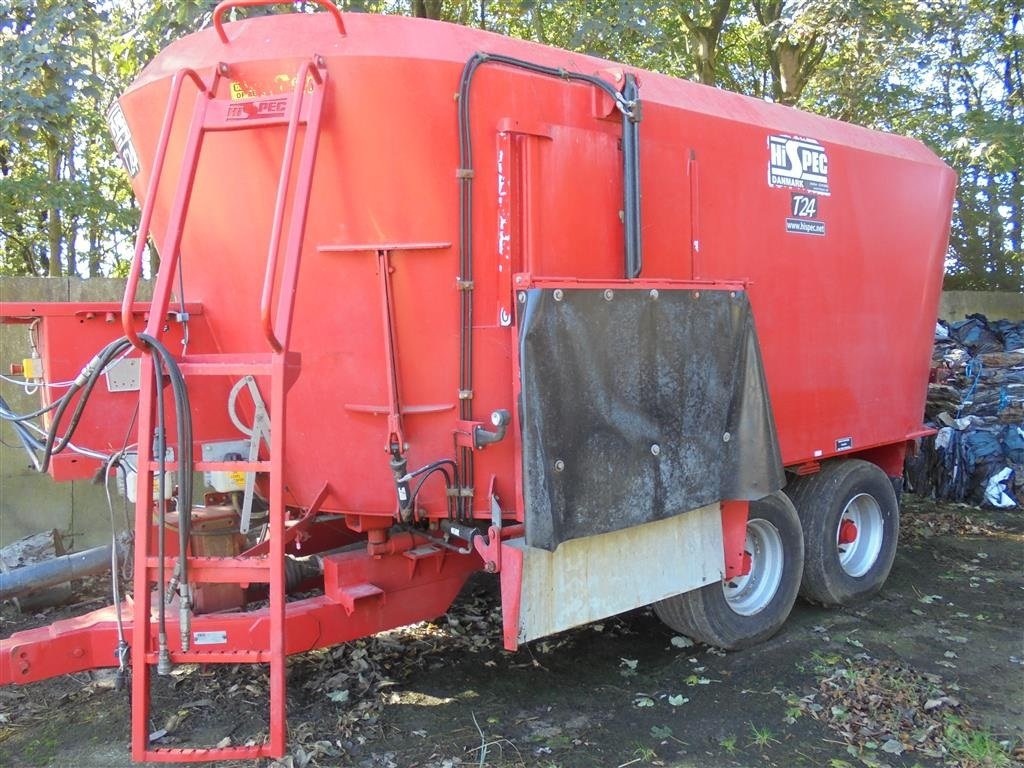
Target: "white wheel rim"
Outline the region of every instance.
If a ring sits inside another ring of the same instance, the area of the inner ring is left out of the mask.
[[[735,613],[745,616],[755,615],[771,603],[781,584],[784,564],[784,554],[781,536],[774,524],[762,519],[747,521],[745,551],[749,554],[751,563],[750,572],[723,582],[723,589],[728,605]]]
[[[853,497],[847,504],[840,518],[836,532],[836,543],[840,565],[846,574],[856,578],[863,576],[876,564],[882,548],[884,528],[880,505],[874,497],[864,492]],[[847,532],[844,538],[844,526]]]

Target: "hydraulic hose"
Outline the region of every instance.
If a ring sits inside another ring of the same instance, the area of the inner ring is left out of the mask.
[[[140,334],[139,338],[153,350],[155,367],[159,357],[165,363],[174,396],[178,435],[178,455],[179,477],[178,510],[179,551],[177,571],[179,576],[178,587],[181,643],[184,651],[189,650],[191,635],[190,628],[191,594],[188,578],[187,551],[190,535],[190,527],[193,496],[193,481],[191,468],[193,464],[191,411],[186,385],[176,361],[163,344],[147,334]],[[158,402],[162,402],[162,379],[158,379]]]
[[[120,339],[109,344],[84,367],[69,389],[58,402],[44,446],[40,472],[47,471],[52,456],[67,447],[79,423],[82,413],[90,395],[103,370],[116,355],[123,351],[128,343],[126,339]],[[74,396],[80,389],[81,393],[64,435],[57,439],[57,433],[60,423]]]
[[[183,651],[190,647],[191,592],[188,580],[187,553],[193,495],[193,463],[191,410],[186,385],[176,360],[159,340],[147,334],[140,334],[139,339],[149,348],[154,368],[157,426],[154,442],[159,471],[158,484],[160,528],[159,537],[161,590],[164,586],[163,550],[165,519],[166,429],[163,395],[165,371],[173,392],[178,442],[179,489],[178,498],[179,524],[179,555],[175,571],[179,574],[180,624]],[[84,367],[61,398],[48,406],[28,414],[14,414],[6,403],[0,398],[0,418],[12,422],[19,439],[29,452],[38,470],[43,473],[48,470],[52,457],[69,446],[91,394],[105,368],[119,355],[126,351],[131,343],[125,336],[105,345]],[[40,441],[31,435],[25,425],[36,428],[30,420],[49,411],[53,411],[50,427],[45,432],[45,441]],[[58,437],[60,425],[77,395],[65,432]],[[160,610],[160,632],[164,636],[165,622],[162,600]],[[149,471],[148,467],[139,467],[138,471]],[[36,456],[36,451],[42,451],[41,459]],[[99,458],[110,459],[100,453]]]
[[[639,185],[639,138],[640,102],[635,77],[627,73],[623,93],[601,77],[538,64],[502,54],[476,52],[466,61],[460,79],[458,96],[459,188],[459,243],[460,331],[459,413],[461,420],[472,421],[473,285],[473,204],[472,183],[474,175],[470,112],[470,94],[473,78],[478,69],[485,64],[500,65],[566,81],[587,84],[600,90],[608,95],[622,115],[624,195],[624,271],[627,278],[636,278],[642,269]],[[472,498],[467,499],[462,493],[463,488],[470,489],[473,485],[473,450],[464,446],[459,453],[461,477],[455,480],[460,488],[457,507],[459,519],[468,519],[472,514]]]
[[[163,394],[163,370],[160,356],[154,353],[152,357],[156,403],[156,427],[154,436],[153,447],[158,463],[157,493],[158,526],[157,535],[159,596],[158,601],[158,654],[157,673],[161,675],[170,674],[172,667],[169,653],[166,629],[166,613],[163,593],[165,586],[165,543],[166,527],[165,472],[166,451],[165,442],[165,414]]]

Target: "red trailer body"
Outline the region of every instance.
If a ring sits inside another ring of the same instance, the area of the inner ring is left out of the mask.
[[[147,67],[111,112],[115,138],[164,260],[148,322],[149,335],[170,339],[188,385],[196,446],[249,439],[228,418],[228,394],[239,377],[255,375],[270,416],[270,440],[246,462],[219,454],[196,465],[206,471],[259,471],[258,494],[270,500],[270,556],[262,572],[246,558],[190,565],[196,582],[237,579],[272,583],[270,609],[192,619],[192,630],[223,633],[236,658],[267,661],[443,612],[468,574],[480,568],[501,572],[508,646],[523,638],[520,601],[530,599],[522,570],[532,555],[508,544],[529,529],[531,496],[524,488],[524,422],[531,418],[524,365],[535,365],[523,345],[524,307],[549,299],[586,312],[602,312],[602,304],[571,304],[583,295],[671,300],[750,299],[781,463],[793,476],[812,475],[836,456],[865,459],[898,478],[907,442],[920,435],[933,329],[941,286],[956,176],[918,142],[629,67],[454,25],[397,17],[320,13],[255,18],[204,30],[170,45]],[[14,683],[113,662],[114,626],[105,615],[0,644],[0,679]],[[74,379],[102,338],[141,328],[143,318],[113,307],[65,308],[7,304],[0,312],[8,321],[42,317],[44,367],[51,380]],[[322,548],[367,538],[367,549],[323,557],[324,596],[284,606],[281,558],[307,535],[342,520],[347,533],[324,536]],[[713,498],[718,551],[706,569],[716,580],[751,573],[743,530],[752,494]],[[76,441],[107,452],[120,449],[140,391],[106,392],[96,391],[117,419],[95,401]],[[136,598],[156,579],[150,472],[140,472]],[[626,123],[639,129],[639,275],[630,275],[622,244],[630,235]],[[449,459],[460,480],[449,493],[440,481],[426,482],[405,520],[395,461],[411,470]],[[137,711],[145,712],[146,659],[155,663],[155,627],[140,620],[134,629]],[[283,665],[274,692],[271,742],[263,751],[195,753],[205,758],[282,752]],[[143,355],[140,461],[151,461],[152,368]],[[136,759],[187,759],[189,754],[148,748],[144,713],[132,743]],[[223,647],[186,649],[171,637],[174,661],[223,660]],[[93,473],[97,462],[54,459],[52,473],[63,478]],[[842,547],[875,513],[853,511],[833,539]],[[460,155],[459,106],[467,111],[471,166]],[[460,77],[477,51],[488,52],[460,99]],[[73,316],[90,338],[57,329],[61,314]],[[502,409],[512,415],[506,436],[487,420]],[[635,76],[639,99],[614,98]],[[473,206],[460,220],[460,187]],[[605,89],[564,73],[600,77]],[[616,547],[623,564],[643,555]],[[178,347],[187,316],[187,347]]]

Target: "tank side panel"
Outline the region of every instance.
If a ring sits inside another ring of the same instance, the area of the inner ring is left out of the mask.
[[[930,353],[945,258],[954,175],[943,167],[855,150],[840,144],[822,142],[828,157],[829,196],[768,186],[769,136],[786,133],[785,125],[771,129],[691,114],[690,130],[696,137],[701,192],[696,204],[700,225],[700,246],[695,277],[749,280],[784,460],[788,464],[899,440],[921,427]],[[787,220],[793,221],[794,194],[812,198],[817,208],[812,220],[823,223],[824,235],[787,232]]]
[[[315,16],[262,19],[227,26],[234,42],[222,47],[209,29],[170,46],[121,100],[144,168],[133,183],[142,196],[167,92],[167,75],[186,63],[209,75],[216,61],[227,61],[232,70],[218,94],[264,95],[289,90],[291,73],[314,51],[326,55],[330,78],[303,253],[292,345],[303,356],[303,373],[291,392],[286,465],[288,489],[297,503],[307,503],[328,479],[336,489],[325,508],[390,514],[395,500],[385,452],[388,390],[380,263],[374,250],[344,251],[344,246],[397,244],[389,256],[396,356],[410,468],[452,455],[458,400],[458,204],[456,92],[462,63],[475,49],[488,48],[584,72],[613,67],[610,63],[451,26],[350,14],[349,36],[339,40],[329,24]],[[659,76],[643,73],[642,177],[645,278],[748,279],[784,460],[791,463],[834,452],[836,440],[851,437],[854,449],[901,439],[919,425],[952,193],[952,174],[920,145]],[[511,273],[615,279],[622,275],[621,188],[618,120],[596,116],[591,88],[486,66],[475,83],[472,98],[474,161],[474,417],[484,421],[492,409],[512,407],[511,331],[497,310],[512,303]],[[187,301],[202,301],[210,335],[191,351],[264,350],[257,311],[284,129],[211,133],[205,142],[182,247]],[[785,232],[792,193],[767,187],[768,136],[807,135],[821,142],[829,157],[830,196],[818,198],[826,235],[818,237]],[[486,508],[485,490],[493,475],[504,498],[512,497],[515,459],[511,440],[477,453],[477,508]],[[155,231],[164,228],[174,185],[170,171],[158,198]],[[422,501],[433,513],[443,513],[443,494],[433,479]],[[183,108],[171,147],[168,169],[181,151],[188,109]],[[196,430],[201,439],[236,437],[220,423]],[[498,261],[505,237],[510,238],[508,263]]]

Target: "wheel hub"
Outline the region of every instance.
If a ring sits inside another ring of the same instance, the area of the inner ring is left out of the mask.
[[[882,550],[884,526],[880,504],[871,494],[861,493],[850,499],[843,511],[836,532],[836,543],[840,565],[847,574],[856,578],[863,576],[875,565]]]
[[[838,542],[841,545],[853,543],[857,539],[858,532],[856,524],[850,519],[844,518],[841,522],[839,531]]]
[[[770,604],[781,584],[784,564],[784,556],[781,536],[774,524],[762,519],[748,520],[743,561],[744,573],[722,583],[724,594],[731,609],[740,615],[749,616],[758,613]]]

